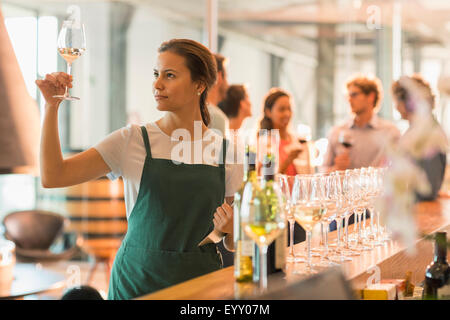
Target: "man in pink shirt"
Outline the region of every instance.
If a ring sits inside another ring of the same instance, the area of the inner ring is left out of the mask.
[[[393,122],[380,118],[376,115],[382,98],[381,93],[381,85],[377,78],[372,79],[367,77],[360,76],[354,78],[347,83],[348,99],[352,112],[354,116],[343,124],[333,127],[328,136],[328,148],[324,158],[323,167],[324,171],[332,171],[382,165],[385,158],[386,146],[392,141],[397,141],[400,136],[400,132]]]

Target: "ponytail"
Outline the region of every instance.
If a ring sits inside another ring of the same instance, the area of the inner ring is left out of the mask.
[[[203,122],[206,125],[204,126],[208,126],[210,123],[210,116],[206,101],[207,95],[207,90],[204,90],[201,95],[200,98],[200,110]]]

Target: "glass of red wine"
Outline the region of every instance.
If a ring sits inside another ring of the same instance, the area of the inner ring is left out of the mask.
[[[338,142],[348,149],[352,147],[353,145],[353,138],[351,134],[348,130],[341,130],[338,137]]]

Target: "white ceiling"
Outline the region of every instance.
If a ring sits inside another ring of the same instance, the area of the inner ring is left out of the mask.
[[[383,28],[388,28],[392,25],[393,17],[393,3],[397,1],[401,6],[401,20],[403,30],[407,32],[407,39],[429,43],[442,43],[446,46],[450,44],[449,28],[450,24],[450,0],[222,0],[218,0],[220,26],[229,30],[245,33],[263,40],[267,38],[284,40],[289,39],[293,40],[301,38],[316,41],[318,24],[337,24],[336,33],[329,36],[338,38],[341,42],[348,30],[354,33],[357,40],[368,41],[374,38],[375,33],[367,27],[366,23],[370,17],[374,17],[373,10],[377,10]],[[123,0],[113,2],[126,2],[131,4],[148,6],[160,10],[161,14],[176,15],[200,23],[204,19],[206,8],[206,0]],[[4,0],[3,3],[12,3],[47,11],[52,10],[64,10],[68,4],[73,4],[66,0]],[[95,2],[92,0],[76,1],[82,3]]]

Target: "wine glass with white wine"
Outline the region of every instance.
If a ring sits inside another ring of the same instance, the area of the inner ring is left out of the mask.
[[[67,64],[67,74],[71,76],[71,69],[73,61],[79,57],[85,52],[86,48],[86,41],[85,34],[84,25],[74,20],[65,20],[59,33],[57,42],[57,46],[59,54],[63,57]],[[69,95],[69,90],[67,86],[66,87],[64,95],[55,95],[54,98],[58,98],[62,100],[79,100],[79,98]]]
[[[313,265],[311,261],[311,245],[312,231],[315,225],[320,222],[327,209],[325,203],[325,185],[324,176],[319,174],[315,174],[313,175],[296,175],[295,180],[292,198],[294,209],[294,214],[295,220],[306,230],[307,254],[307,259],[306,268],[301,272],[295,272],[293,273],[312,274],[318,272],[313,269]]]
[[[283,195],[277,182],[274,175],[263,173],[264,177],[261,182],[260,190],[251,190],[252,186],[249,184],[246,185],[243,192],[241,208],[241,222],[245,233],[255,241],[259,249],[260,257],[260,290],[264,292],[267,288],[267,256],[268,246],[275,240],[285,227],[285,210],[283,200]],[[271,167],[270,163],[265,166]],[[267,169],[263,169],[264,173]]]

